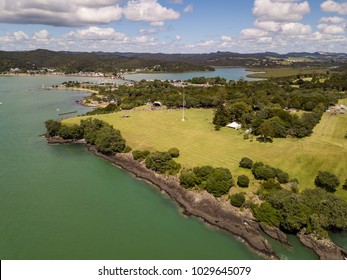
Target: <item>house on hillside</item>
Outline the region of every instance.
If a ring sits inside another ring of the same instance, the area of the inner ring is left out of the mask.
[[[231,123],[227,125],[228,128],[239,129],[243,126],[242,125],[234,121],[234,122]]]

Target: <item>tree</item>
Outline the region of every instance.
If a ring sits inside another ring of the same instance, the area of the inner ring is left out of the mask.
[[[103,127],[98,133],[96,137],[95,144],[99,152],[100,152],[106,155],[113,155],[117,153],[123,152],[126,145],[124,139],[123,139],[119,130],[116,130],[110,127]]]
[[[46,130],[47,128],[47,133],[45,134],[50,137],[57,136],[61,127],[61,123],[58,121],[52,120],[48,120],[45,122]]]
[[[239,166],[243,168],[252,169],[253,165],[253,161],[249,158],[247,157],[243,157],[240,162],[239,165]]]
[[[339,186],[340,182],[337,176],[326,171],[319,171],[317,177],[316,177],[314,182],[316,186],[324,189],[329,192],[335,192],[337,187]]]
[[[148,168],[158,173],[163,174],[167,173],[168,174],[173,175],[178,173],[181,168],[181,165],[174,161],[171,156],[168,152],[155,152],[148,155],[145,162],[147,168]]]
[[[148,150],[140,151],[142,150],[136,150],[132,151],[133,158],[138,161],[140,161],[145,160],[150,153]]]
[[[218,167],[220,168],[214,168],[212,172],[208,178],[205,185],[205,188],[208,192],[213,194],[214,196],[219,197],[227,193],[233,184],[232,177],[231,173],[229,169]]]
[[[239,208],[240,207],[244,204],[245,200],[245,198],[244,194],[240,193],[236,193],[231,196],[230,201],[231,205],[232,205]]]
[[[200,182],[207,181],[208,177],[211,175],[214,168],[210,166],[204,166],[200,167],[197,167],[193,168],[193,171],[197,177],[200,181]]]
[[[284,172],[278,172],[276,176],[279,182],[279,183],[284,184],[288,183],[289,181],[289,174]]]
[[[179,154],[179,149],[174,147],[174,148],[169,149],[168,151],[172,158],[178,158],[180,153]]]
[[[250,180],[249,180],[248,176],[244,175],[240,175],[239,177],[238,175],[237,185],[242,188],[247,188],[249,185]]]
[[[78,125],[70,125],[72,126],[65,125],[61,125],[61,126],[58,133],[63,139],[74,139],[74,140],[83,138],[83,132],[82,128]]]
[[[275,135],[275,130],[271,121],[270,120],[266,120],[260,125],[259,129],[259,133],[263,136],[263,141],[266,142],[267,140],[267,138],[273,138]]]
[[[343,187],[344,190],[347,190],[347,178],[346,180],[342,187]]]
[[[279,227],[280,223],[279,219],[279,215],[278,210],[275,209],[270,203],[264,202],[259,207],[255,207],[253,210],[253,213],[257,221],[266,223],[267,224],[271,226]]]
[[[277,177],[276,176],[276,173],[274,169],[271,167],[267,165],[263,165],[265,166],[260,166],[253,169],[253,173],[256,179],[259,180],[266,180]]]
[[[190,171],[182,171],[179,178],[180,182],[180,185],[186,189],[195,187],[198,181],[198,179],[193,171],[189,170]]]

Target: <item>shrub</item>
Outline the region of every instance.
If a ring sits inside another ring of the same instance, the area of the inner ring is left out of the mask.
[[[148,155],[145,162],[147,168],[148,168],[158,173],[163,174],[167,173],[168,174],[173,175],[178,173],[181,168],[181,165],[177,163],[172,159],[171,155],[167,152],[155,152]]]
[[[258,194],[261,195],[266,195],[264,196],[271,194],[273,192],[281,189],[281,185],[274,179],[269,179],[263,183],[258,191]]]
[[[337,176],[326,171],[319,171],[317,177],[316,177],[314,182],[316,186],[324,189],[329,192],[335,192],[340,182]]]
[[[61,123],[58,121],[52,120],[48,120],[45,122],[45,126],[47,130],[46,135],[50,137],[55,136],[57,136],[61,127]]]
[[[178,148],[174,148],[176,147],[169,149],[168,152],[170,154],[172,158],[178,158],[180,154]]]
[[[222,195],[227,193],[232,185],[232,176],[229,169],[223,168],[214,168],[212,172],[208,178],[205,185],[205,188],[208,192],[213,194],[214,196],[219,197]]]
[[[182,171],[179,178],[180,182],[180,185],[186,189],[195,187],[198,181],[198,179],[193,171],[189,170],[191,171]]]
[[[345,182],[342,186],[344,188],[342,189],[347,190],[347,178]]]
[[[284,172],[280,173],[277,173],[277,178],[279,182],[279,183],[284,184],[288,183],[289,181],[289,174]]]
[[[197,178],[201,180],[201,182],[206,181],[212,172],[214,168],[210,166],[204,166],[200,167],[195,167],[193,170],[193,171],[197,177]]]
[[[241,176],[238,176],[237,184],[238,186],[243,188],[247,188],[249,185],[250,180],[249,180],[248,176],[244,175],[239,175]]]
[[[124,151],[124,153],[128,153],[132,151],[132,148],[130,146],[126,146],[124,149],[123,153]]]
[[[240,193],[236,193],[231,196],[230,201],[231,205],[235,206],[236,207],[241,207],[245,202],[245,198],[244,194]]]
[[[138,161],[140,161],[145,160],[150,153],[148,150],[140,151],[142,150],[136,150],[132,151],[133,158]]]
[[[116,153],[120,153],[124,151],[126,145],[125,144],[125,140],[123,139],[121,134],[119,130],[116,130],[111,127],[106,126],[101,129],[96,136],[95,144],[97,148],[98,151],[106,155],[113,155]]]
[[[58,133],[63,139],[74,139],[74,140],[83,138],[83,132],[82,128],[78,125],[70,125],[72,126],[65,125],[61,125],[61,126]]]
[[[245,157],[243,157],[240,162],[239,165],[241,167],[245,168],[252,169],[253,165],[253,161],[249,158]]]
[[[276,173],[273,168],[270,168],[272,167],[265,165],[267,166],[260,166],[255,168],[253,173],[256,179],[261,180],[267,180],[273,178],[275,178],[276,174]]]
[[[276,209],[272,207],[270,203],[264,202],[266,203],[262,203],[259,207],[254,207],[253,209],[253,213],[257,221],[266,223],[267,225],[278,227],[280,224],[279,218],[279,214],[277,210]]]

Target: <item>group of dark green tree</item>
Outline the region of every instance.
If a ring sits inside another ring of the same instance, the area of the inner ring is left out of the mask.
[[[113,155],[117,153],[128,152],[130,147],[126,146],[126,141],[122,136],[119,130],[112,128],[114,127],[105,122],[97,119],[87,118],[89,119],[81,120],[80,125],[63,125],[60,121],[50,120],[46,121],[45,124],[47,130],[46,135],[48,137],[60,136],[64,139],[71,139],[75,140],[84,139],[88,143],[96,146],[98,151],[106,155]]]
[[[133,150],[132,153],[134,159],[141,162],[144,161],[147,168],[152,170],[159,174],[176,175],[181,169],[181,165],[173,159],[179,157],[179,150],[174,147],[165,152],[161,152],[157,151],[152,153],[147,150]]]
[[[110,87],[98,87],[99,93],[103,98],[94,94],[89,98],[108,100],[117,100],[117,104],[112,104],[104,109],[99,109],[92,114],[107,113],[123,109],[131,109],[145,104],[149,102],[160,101],[169,109],[181,108],[183,103],[186,108],[215,108],[213,123],[217,130],[231,122],[236,121],[242,124],[244,128],[251,128],[253,134],[267,138],[281,138],[290,136],[300,138],[310,135],[312,131],[330,105],[336,104],[338,100],[347,96],[344,92],[346,80],[346,74],[331,74],[322,82],[318,79],[314,79],[296,87],[292,86],[298,78],[284,78],[250,82],[242,80],[236,81],[227,81],[221,78],[194,78],[190,81],[197,84],[209,82],[211,87],[198,87],[194,86],[176,87],[169,81],[140,81],[133,86],[121,85],[115,89]],[[298,115],[292,111],[304,111]]]
[[[339,179],[335,175],[325,171],[319,171],[315,181],[316,189],[307,189],[301,192],[298,191],[298,181],[295,179],[290,180],[288,174],[279,169],[266,165],[261,162],[254,162],[248,158],[243,158],[240,162],[240,167],[251,169],[255,179],[260,180],[261,184],[258,190],[258,196],[264,201],[259,205],[245,202],[245,198],[241,193],[235,194],[231,201],[234,206],[245,205],[251,208],[256,219],[271,226],[277,227],[286,232],[292,233],[296,233],[305,228],[307,233],[314,233],[319,236],[324,237],[328,237],[328,231],[335,230],[343,230],[347,228],[347,202],[333,194],[340,183]],[[342,187],[347,190],[347,179]],[[237,184],[241,187],[247,187],[248,184]],[[238,178],[248,178],[244,174]]]

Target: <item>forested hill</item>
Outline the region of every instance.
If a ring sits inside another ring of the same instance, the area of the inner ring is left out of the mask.
[[[57,52],[46,50],[35,50],[24,52],[12,52],[0,51],[0,72],[5,72],[11,69],[17,68],[23,71],[32,70],[36,70],[44,68],[53,68],[65,73],[90,72],[103,72],[116,73],[122,70],[126,70],[130,71],[138,69],[166,72],[208,71],[214,70],[211,67],[189,63],[182,61],[169,61],[154,57],[149,58],[133,57],[125,56],[118,53],[109,53],[63,52]]]
[[[297,53],[280,54],[269,52],[249,54],[244,54],[228,52],[220,52],[201,54],[176,54],[154,53],[114,53],[94,52],[90,53],[82,52],[57,52],[46,50],[36,50],[24,52],[10,52],[0,51],[0,72],[4,72],[8,71],[12,68],[18,68],[23,71],[30,70],[35,70],[45,68],[54,68],[65,73],[88,72],[107,72],[112,73],[127,69],[129,71],[139,69],[147,71],[179,72],[214,70],[210,66],[244,67],[251,68],[278,67],[335,67],[347,63],[347,54],[343,53],[326,53],[322,52],[310,53],[303,52]]]

